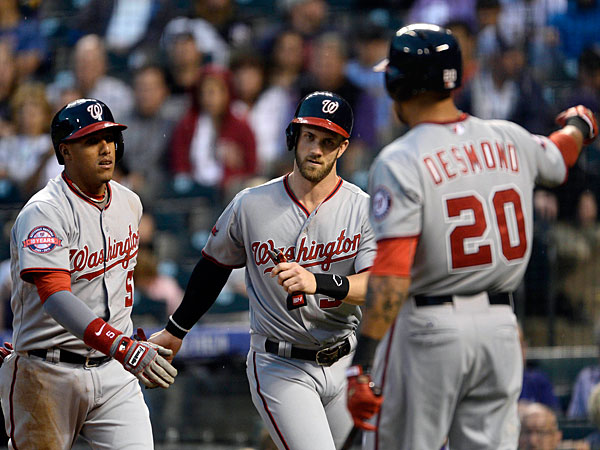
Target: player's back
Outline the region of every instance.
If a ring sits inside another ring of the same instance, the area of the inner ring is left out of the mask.
[[[523,275],[530,255],[533,229],[532,189],[536,180],[556,185],[565,179],[566,169],[559,151],[549,139],[532,135],[517,125],[504,121],[486,121],[465,114],[459,121],[445,124],[423,123],[411,129],[408,133],[385,148],[374,163],[371,175],[371,192],[373,196],[373,220],[379,239],[420,235],[412,271],[411,294],[470,294],[485,290],[493,292],[507,292],[515,290]]]

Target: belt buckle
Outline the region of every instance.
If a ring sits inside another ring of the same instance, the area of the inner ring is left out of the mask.
[[[86,356],[86,361],[85,359],[84,367],[88,368],[92,368],[97,367],[103,362],[102,358],[91,358],[88,356]]]
[[[319,365],[327,367],[332,365],[340,359],[340,352],[344,343],[341,343],[335,346],[322,349],[316,352],[316,361]]]

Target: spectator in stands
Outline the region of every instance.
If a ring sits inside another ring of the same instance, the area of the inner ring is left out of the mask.
[[[110,104],[114,117],[119,120],[129,114],[133,108],[134,100],[131,88],[124,82],[107,74],[107,55],[103,40],[97,35],[86,35],[77,42],[73,52],[74,78],[70,87],[74,87],[82,93],[86,98],[100,98]]]
[[[329,11],[328,4],[322,0],[279,0],[279,7],[283,10],[287,17],[287,24],[291,29],[301,33],[304,38],[309,40],[322,32],[327,23],[327,19]]]
[[[477,26],[476,7],[476,0],[415,0],[408,12],[406,22],[409,23],[430,23],[440,25],[456,20],[466,22],[473,28]]]
[[[450,29],[458,41],[460,46],[463,63],[462,85],[468,85],[479,70],[479,61],[477,57],[477,45],[476,36],[474,30],[467,22],[461,21],[451,21],[445,24],[446,28]],[[462,87],[454,90],[452,95],[458,96]]]
[[[550,309],[556,307],[556,302],[549,301],[554,293],[553,285],[550,280],[553,276],[551,262],[553,254],[549,235],[557,218],[559,210],[558,200],[555,193],[542,188],[537,188],[534,192],[534,228],[531,258],[524,277],[523,290],[518,290],[516,295],[518,295],[516,303],[520,306],[520,316],[528,319],[535,316],[547,318],[550,313]]]
[[[591,45],[600,43],[600,29],[597,24],[600,23],[600,2],[597,0],[568,0],[568,4],[566,12],[552,16],[549,20],[550,25],[556,29],[559,35],[560,48],[566,60],[565,62],[568,72],[574,75],[578,57],[585,48]]]
[[[2,0],[0,7],[0,42],[5,42],[9,44],[15,55],[16,77],[20,82],[34,75],[47,56],[47,43],[41,31],[39,21],[34,17],[23,17],[19,8],[19,4],[18,0]]]
[[[334,92],[346,99],[354,111],[355,117],[352,140],[345,154],[345,158],[341,160],[338,169],[342,177],[350,178],[352,182],[360,185],[361,181],[356,177],[364,171],[368,166],[373,157],[376,146],[376,130],[375,123],[376,111],[375,100],[368,92],[351,82],[346,75],[346,66],[348,58],[348,49],[341,34],[334,32],[328,32],[319,37],[315,42],[312,57],[309,63],[309,73],[300,82],[300,96],[302,97],[313,91],[329,91]]]
[[[69,103],[78,99],[83,98],[83,96],[79,90],[74,86],[65,86],[55,91],[51,89],[47,89],[47,93],[55,95],[58,97],[52,99],[49,94],[49,101],[51,101],[53,111],[57,111]]]
[[[527,366],[527,343],[522,328],[519,324],[518,328],[521,347],[523,358],[523,365],[524,369],[522,390],[519,398],[519,402],[541,403],[558,412],[560,411],[560,405],[553,391],[553,387],[551,381],[545,373],[539,370]]]
[[[165,48],[167,68],[166,69],[166,77],[168,86],[171,93],[171,101],[178,105],[178,109],[184,111],[190,107],[193,88],[197,82],[199,74],[203,65],[203,55],[196,45],[196,41],[191,33],[183,33],[172,36]]]
[[[577,320],[575,333],[582,333],[587,331],[587,342],[592,338],[592,324],[590,318],[595,317],[600,309],[597,293],[600,289],[600,281],[597,275],[600,265],[600,225],[598,221],[598,208],[596,196],[590,191],[586,190],[570,200],[578,205],[575,221],[561,220],[555,225],[551,232],[552,241],[556,249],[557,277],[555,281],[559,296],[558,304],[568,305],[575,315],[570,318]],[[585,413],[585,404],[578,410]]]
[[[600,364],[586,367],[581,370],[577,376],[572,391],[571,400],[567,410],[567,417],[574,419],[586,419],[588,410],[588,402],[591,396],[592,391],[600,382]],[[600,348],[600,321],[598,321],[595,326],[594,332],[596,345]]]
[[[15,126],[16,134],[0,139],[0,163],[1,169],[10,180],[18,189],[23,200],[27,200],[31,195],[45,185],[49,179],[58,175],[62,170],[56,160],[49,132],[49,124],[52,116],[52,112],[46,97],[44,84],[39,83],[24,83],[17,90],[11,99],[11,111]]]
[[[167,159],[167,154],[173,128],[180,118],[180,112],[170,106],[168,89],[166,83],[164,72],[160,66],[154,65],[148,65],[137,70],[133,79],[135,102],[134,110],[130,116],[121,120],[128,124],[127,135],[127,152],[124,153],[123,160],[130,169],[130,176],[133,184],[132,188],[145,200],[159,196],[169,177]]]
[[[570,86],[567,98],[564,106],[568,107],[579,104],[583,104],[593,111],[600,111],[600,44],[596,44],[587,47],[583,50],[578,59],[577,81]]]
[[[591,190],[596,196],[600,194],[600,146],[596,142],[591,145],[584,147],[576,165],[571,170],[565,184],[554,190],[560,206],[560,220],[570,222],[574,225],[577,221],[577,202],[573,199],[578,199],[584,191]],[[584,104],[593,111],[600,112],[600,44],[587,47],[579,56],[578,63],[577,79],[565,87],[563,95],[559,90],[557,98],[561,110],[579,104]]]
[[[293,117],[299,96],[298,84],[300,77],[304,72],[304,61],[303,50],[304,40],[301,34],[292,30],[283,30],[275,39],[266,68],[266,86],[260,97],[258,109],[270,115],[269,122],[269,127],[272,132],[269,136],[270,144],[266,147],[260,145],[258,149],[261,173],[271,178],[289,172],[291,168],[289,158],[286,157],[286,151],[285,134],[281,132]]]
[[[284,91],[277,89],[268,90],[266,69],[262,57],[251,49],[240,49],[239,53],[233,55],[231,66],[236,93],[236,98],[232,106],[235,112],[246,118],[256,138],[258,173],[263,174],[270,173],[272,166],[285,155],[286,151],[284,137],[281,131],[285,121],[291,113],[291,101]]]
[[[597,429],[588,435],[585,439],[588,443],[592,450],[600,450],[600,384],[598,384],[593,389],[588,400],[588,419]]]
[[[365,22],[363,18],[359,18],[358,28],[354,45],[355,57],[348,61],[345,71],[348,78],[354,84],[368,92],[373,98],[376,104],[376,111],[375,122],[377,141],[376,147],[379,148],[390,142],[397,135],[396,128],[398,124],[392,111],[392,101],[385,89],[384,73],[374,71],[373,67],[387,56],[389,47],[389,33],[386,28],[371,21]]]
[[[183,291],[175,278],[161,270],[160,261],[155,248],[156,225],[154,217],[149,213],[145,212],[140,220],[139,231],[140,240],[137,264],[134,270],[135,291],[135,302],[132,315],[137,326],[155,326],[166,319],[176,309],[183,297]],[[140,325],[140,321],[145,322]]]
[[[244,23],[238,20],[235,15],[235,2],[231,0],[190,0],[190,10],[184,15],[175,18],[168,23],[163,34],[163,43],[168,47],[173,38],[183,33],[190,34],[194,37],[196,46],[205,57],[205,62],[223,66],[229,66],[231,46],[235,47],[250,44],[252,30]]]
[[[534,80],[525,64],[525,56],[522,48],[509,46],[502,44],[495,56],[489,60],[487,64],[481,64],[479,72],[474,76],[471,82],[464,86],[456,100],[458,107],[464,111],[484,119],[506,119],[517,123],[533,133],[548,134],[554,126],[553,120],[554,112],[544,99],[541,87]]]
[[[497,32],[500,39],[511,46],[521,46],[524,50],[527,62],[535,74],[546,79],[556,79],[562,77],[559,64],[557,60],[559,53],[557,49],[558,41],[558,34],[547,25],[549,16],[564,12],[567,7],[567,0],[500,0],[501,8],[497,20]]]
[[[10,45],[6,42],[0,41],[0,138],[12,134],[14,131],[11,121],[10,104],[10,99],[17,85],[15,59]]]
[[[266,27],[266,31],[261,34],[258,38],[259,43],[258,45],[263,51],[268,52],[273,48],[274,41],[283,33],[287,31],[291,31],[297,33],[302,37],[303,43],[303,47],[301,55],[302,59],[307,62],[311,59],[314,41],[322,34],[326,31],[330,31],[335,25],[332,21],[328,21],[329,13],[329,6],[326,0],[277,0],[276,4],[282,16],[280,21],[274,21]]]
[[[239,112],[243,114],[247,114],[257,102],[267,83],[266,76],[266,68],[262,56],[251,47],[244,47],[235,52],[232,57],[230,68],[232,73],[236,99],[234,103],[234,108],[239,108]]]
[[[256,147],[254,134],[246,121],[235,114],[231,107],[233,99],[233,88],[231,74],[228,70],[212,65],[204,68],[194,92],[193,104],[175,128],[170,149],[170,160],[172,173],[176,176],[176,190],[183,186],[190,188],[189,180],[208,189],[221,189],[226,191],[230,184],[254,175],[256,171]]]
[[[300,33],[292,30],[283,30],[275,39],[270,54],[271,59],[269,63],[269,84],[272,86],[278,86],[287,89],[293,88],[304,70],[305,61],[303,53],[304,39]],[[293,110],[291,117],[293,116]]]
[[[73,15],[69,21],[69,25],[72,30],[77,32],[79,37],[89,34],[95,34],[103,37],[111,66],[123,70],[133,65],[127,59],[131,55],[142,57],[144,52],[155,51],[163,31],[169,19],[173,17],[174,5],[168,0],[129,1],[109,0],[89,0],[78,13]]]
[[[519,414],[521,425],[518,450],[557,450],[561,449],[580,450],[590,450],[589,445],[584,440],[572,441],[562,441],[562,433],[559,429],[556,414],[548,407],[539,403],[519,404]]]

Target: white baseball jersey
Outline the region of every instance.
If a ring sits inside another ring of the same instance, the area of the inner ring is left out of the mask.
[[[96,366],[62,361],[61,356],[66,351],[96,358],[105,355],[90,348],[60,325],[44,310],[36,288],[28,276],[33,272],[62,271],[71,274],[71,292],[95,313],[126,334],[132,333],[131,310],[133,302],[133,271],[136,261],[139,238],[138,228],[142,212],[141,203],[137,195],[114,181],[107,183],[108,200],[102,209],[80,192],[62,173],[31,198],[18,215],[11,236],[11,270],[13,285],[11,306],[14,313],[13,328],[13,343],[16,351],[7,358],[0,369],[0,393],[10,448],[20,448],[34,443],[37,448],[70,449],[79,434],[95,448],[153,449],[153,440],[149,412],[144,402],[138,380],[113,359]],[[45,350],[46,358],[40,357],[39,352]],[[37,350],[38,354],[27,354],[31,350]]]
[[[404,136],[384,148],[372,166],[370,177],[370,191],[373,197],[371,216],[377,240],[396,237],[420,236],[412,269],[411,294],[471,294],[486,290],[496,292],[512,292],[520,282],[530,256],[533,233],[532,191],[535,182],[556,185],[566,178],[566,167],[559,150],[548,138],[533,135],[514,123],[503,121],[485,121],[467,115],[463,120],[445,125],[425,123],[417,125]]]
[[[366,433],[364,449],[392,449],[404,450],[440,448],[448,437],[451,449],[482,448],[511,450],[516,448],[519,430],[517,404],[522,382],[522,361],[515,317],[507,294],[515,290],[521,280],[530,255],[533,233],[532,195],[535,181],[556,185],[566,178],[566,166],[558,149],[548,138],[532,135],[518,125],[504,121],[487,121],[463,115],[459,121],[445,124],[421,123],[385,148],[376,159],[370,172],[371,218],[377,239],[419,236],[411,274],[410,295],[449,296],[432,307],[410,298],[405,302],[395,322],[377,349],[372,379],[382,388],[383,406],[374,421],[378,427],[376,433]],[[503,302],[491,301],[488,293],[502,293]]]
[[[376,248],[368,216],[369,197],[357,187],[341,179],[328,197],[310,214],[296,198],[289,187],[286,176],[275,179],[260,186],[244,190],[235,197],[219,218],[203,251],[204,256],[223,266],[232,267],[246,267],[246,282],[250,305],[250,332],[314,349],[335,342],[356,330],[361,316],[360,308],[322,295],[307,295],[308,305],[291,311],[286,308],[286,291],[269,275],[274,265],[266,249],[280,249],[289,261],[295,261],[311,272],[350,275],[367,270],[372,264]]]
[[[99,316],[127,335],[131,334],[133,326],[130,317],[133,301],[133,270],[136,263],[139,239],[138,228],[142,212],[142,206],[138,196],[127,188],[113,181],[108,183],[109,200],[105,208],[101,209],[80,193],[63,174],[48,182],[47,186],[32,197],[19,214],[13,227],[11,237],[11,267],[13,287],[11,306],[14,314],[13,325],[13,344],[16,351],[24,351],[57,347],[77,353],[94,357],[104,356],[99,352],[91,349],[79,339],[66,330],[45,312],[35,285],[26,281],[29,273],[44,271],[63,271],[71,274],[71,291]]]
[[[278,341],[280,348],[294,346],[315,349],[329,346],[345,338],[350,339],[352,349],[356,343],[355,332],[361,317],[360,308],[322,295],[306,295],[307,305],[290,311],[286,307],[287,293],[270,274],[275,264],[269,257],[268,249],[281,250],[288,261],[295,261],[311,272],[350,275],[366,270],[372,265],[376,247],[368,215],[369,197],[357,187],[340,179],[328,197],[310,214],[294,195],[285,176],[240,192],[219,218],[203,251],[204,256],[228,267],[246,267],[246,282],[250,305],[251,347],[247,361],[247,373],[253,402],[279,449],[318,448],[324,450],[338,449],[352,426],[352,420],[346,407],[345,369],[350,363],[352,354],[347,355],[329,367],[321,366],[314,361],[290,358],[265,352],[265,340]]]

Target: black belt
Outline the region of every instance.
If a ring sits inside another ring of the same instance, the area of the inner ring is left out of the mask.
[[[305,349],[293,346],[291,348],[290,358],[299,359],[317,362],[319,365],[330,366],[343,357],[349,354],[351,350],[351,345],[349,340],[347,337],[345,340],[333,346],[315,350]],[[278,354],[279,346],[278,342],[267,340],[265,342],[265,350],[270,353]]]
[[[59,361],[78,365],[84,365],[87,367],[97,367],[110,360],[112,358],[109,356],[105,356],[101,357],[91,358],[81,355],[62,349],[58,349],[59,353]],[[26,353],[31,356],[36,356],[46,360],[47,356],[48,350],[44,349],[38,349],[36,350],[31,350]]]
[[[434,296],[416,295],[414,298],[417,307],[431,306],[435,306],[440,305],[447,303],[453,303],[453,296],[449,295],[438,296]],[[496,293],[494,294],[488,294],[489,304],[494,305],[512,305],[512,293]]]

